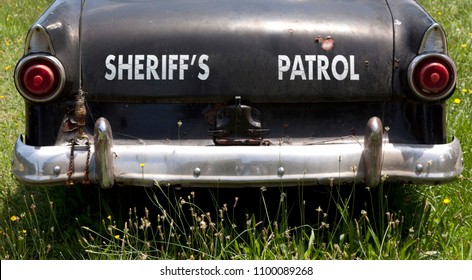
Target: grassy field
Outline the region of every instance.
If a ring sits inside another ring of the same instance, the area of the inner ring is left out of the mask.
[[[472,140],[470,134],[472,113],[472,2],[460,0],[424,0],[418,1],[445,27],[449,41],[449,52],[458,65],[458,80],[456,92],[448,102],[448,132],[461,140],[466,164],[464,172],[456,183],[438,186],[404,186],[393,188],[385,186],[369,191],[353,188],[356,192],[339,195],[319,194],[333,202],[327,207],[314,207],[310,210],[302,203],[306,197],[302,197],[294,191],[261,189],[246,193],[233,194],[223,203],[201,203],[201,197],[210,195],[207,191],[188,192],[184,190],[176,193],[166,189],[115,190],[108,192],[89,187],[67,189],[63,187],[43,188],[29,188],[17,184],[10,174],[11,155],[14,141],[24,130],[24,116],[23,101],[16,92],[12,78],[15,64],[22,53],[25,34],[32,23],[51,2],[50,0],[0,0],[0,187],[0,259],[472,259]],[[243,203],[247,195],[258,195],[260,206],[255,213],[247,212]],[[287,218],[289,213],[301,212],[295,223]],[[366,198],[360,205],[352,203],[360,197]],[[141,195],[141,199],[124,199],[137,194]]]

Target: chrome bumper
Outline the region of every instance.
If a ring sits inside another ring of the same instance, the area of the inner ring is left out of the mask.
[[[376,186],[380,181],[435,184],[451,182],[463,171],[463,161],[460,143],[456,138],[451,143],[436,145],[413,145],[389,143],[387,137],[383,135],[382,121],[374,117],[367,123],[365,140],[359,142],[342,144],[324,144],[297,146],[284,145],[276,146],[190,146],[168,145],[114,145],[110,124],[103,117],[96,122],[93,144],[89,146],[75,146],[73,164],[74,172],[68,175],[70,168],[71,146],[51,146],[35,147],[24,144],[21,135],[16,142],[12,167],[12,172],[20,182],[29,185],[54,185],[63,184],[70,179],[76,182],[81,182],[88,166],[87,175],[91,182],[107,188],[117,185],[149,186],[158,185],[220,187],[314,185],[334,185],[348,183],[364,183],[368,186]]]

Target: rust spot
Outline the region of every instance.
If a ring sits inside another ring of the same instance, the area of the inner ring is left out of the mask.
[[[400,60],[396,58],[395,57],[393,64],[394,68],[397,69],[399,68]]]
[[[62,129],[64,133],[71,132],[77,129],[77,124],[74,120],[67,118],[63,123],[63,129]]]
[[[322,50],[327,51],[334,49],[335,44],[335,40],[333,37],[329,36],[324,37],[320,35],[316,35],[318,36],[315,36],[314,41],[316,44],[320,44]]]
[[[221,145],[241,146],[247,145],[252,146],[256,146],[261,145],[262,141],[262,139],[256,139],[258,138],[250,139],[245,139],[227,138],[218,138],[220,139],[215,139],[216,144]]]
[[[263,140],[261,144],[263,146],[270,146],[271,144],[272,143],[268,140]]]
[[[321,44],[321,48],[325,51],[329,51],[333,49],[334,48],[334,44],[335,42],[334,38],[330,37],[326,37]]]

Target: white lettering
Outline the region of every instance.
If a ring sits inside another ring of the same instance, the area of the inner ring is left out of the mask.
[[[306,77],[304,68],[301,56],[299,55],[295,55],[293,66],[290,78],[290,80],[294,80],[295,78],[295,76],[301,76],[302,81],[303,80],[306,80]]]
[[[347,59],[343,56],[342,55],[338,55],[334,57],[332,63],[331,68],[334,78],[338,80],[343,80],[347,77],[349,68]],[[341,62],[343,67],[341,68],[343,69],[342,73],[338,73],[337,68],[337,66],[339,62]]]
[[[359,74],[356,74],[355,71],[355,59],[354,55],[350,55],[350,79],[353,80],[359,80]]]
[[[323,76],[326,80],[330,80],[329,74],[328,74],[327,70],[329,67],[329,61],[327,57],[323,55],[319,55],[318,57],[317,64],[317,74],[318,80],[322,80]]]
[[[208,61],[209,57],[210,56],[203,54],[205,55],[201,55],[198,61],[199,68],[204,71],[203,72],[202,74],[201,71],[198,75],[198,78],[201,80],[207,80],[209,76],[210,72],[210,68],[209,67],[206,63]]]
[[[178,60],[178,55],[169,55],[169,65],[168,63],[169,71],[169,80],[173,80],[173,72],[178,69],[177,64],[173,63]]]
[[[167,55],[163,55],[162,58],[162,72],[161,76],[163,80],[166,80],[167,78]]]
[[[159,80],[159,78],[158,74],[156,70],[159,64],[158,58],[154,55],[147,55],[146,60],[146,80],[151,80],[151,76],[154,80]]]
[[[151,80],[185,80],[187,76],[197,78],[201,80],[208,80],[210,73],[210,68],[208,64],[209,56],[205,54],[200,55],[180,54],[167,54],[158,56],[146,54],[128,55],[117,55],[111,54],[105,57],[105,71],[104,76],[106,80]],[[360,80],[360,75],[355,70],[355,55],[346,56],[342,55],[337,55],[331,59],[325,55],[294,55],[292,58],[286,55],[278,55],[278,80],[282,80],[286,79],[293,80],[318,80],[318,81],[334,79],[340,81],[348,79],[352,81]],[[191,76],[186,73],[191,70]],[[196,71],[197,65],[198,63],[198,75]]]
[[[144,64],[142,64],[142,61],[144,61],[145,57],[144,55],[135,55],[134,66],[134,79],[137,80],[144,80],[145,78],[145,76],[143,72],[144,68]]]
[[[105,61],[105,64],[106,68],[111,72],[107,72],[105,73],[105,77],[107,80],[111,80],[115,79],[116,75],[116,68],[114,64],[112,63],[114,62],[116,57],[113,55],[108,55]]]
[[[288,56],[284,55],[279,55],[278,58],[278,78],[279,80],[283,80],[283,73],[288,71],[290,68],[291,62],[290,64],[290,59]]]
[[[360,75],[355,72],[355,55],[350,55],[348,60],[346,56],[341,55],[337,55],[331,60],[327,55],[294,55],[292,60],[288,55],[278,55],[278,80],[283,80],[288,78],[284,77],[285,73],[290,74],[289,80],[296,80],[297,76],[302,80],[331,80],[331,77],[339,81],[348,79],[353,81],[360,79]]]
[[[316,55],[306,55],[304,60],[308,62],[308,80],[313,80],[313,69],[314,63],[316,60]]]
[[[132,80],[133,75],[132,71],[133,65],[133,55],[128,55],[128,62],[126,63],[123,62],[123,55],[119,55],[118,58],[118,80],[123,80],[123,71],[127,71],[128,74],[127,77],[128,80]]]
[[[189,55],[180,55],[179,60],[179,80],[184,80],[184,71],[187,70],[188,70],[188,64],[187,64],[184,62],[189,60]]]
[[[197,68],[195,62],[198,58],[198,79],[205,80],[209,78],[210,73],[210,69],[208,64],[209,56],[205,54],[200,55],[178,54],[161,55],[161,56],[141,54],[133,55],[116,55],[110,54],[105,59],[105,79],[111,81],[116,79],[121,80],[172,80],[176,79],[181,80],[185,80],[187,71],[190,71],[190,67]],[[196,68],[194,71],[196,75]]]

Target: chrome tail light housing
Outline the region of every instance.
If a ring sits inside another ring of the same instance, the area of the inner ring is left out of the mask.
[[[46,29],[40,25],[35,25],[30,29],[26,40],[24,54],[23,58],[17,63],[15,70],[15,85],[20,94],[26,99],[33,102],[48,102],[56,98],[62,91],[65,84],[66,74],[62,63],[54,56],[55,54],[51,39]]]
[[[27,56],[20,60],[15,69],[15,84],[20,94],[26,99],[33,102],[47,102],[52,100],[58,96],[64,87],[65,81],[65,71],[63,66],[58,59],[53,56],[46,54],[33,54]]]
[[[456,67],[452,59],[447,55],[440,53],[425,53],[414,58],[408,69],[408,82],[415,96],[426,101],[434,101],[446,99],[452,95],[455,89],[456,77]]]

